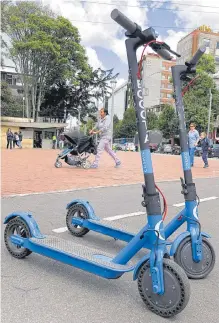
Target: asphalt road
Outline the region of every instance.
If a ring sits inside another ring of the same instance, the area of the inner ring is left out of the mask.
[[[34,254],[22,260],[18,260],[10,256],[2,242],[2,323],[30,323],[88,323],[143,323],[147,322],[158,323],[168,320],[157,316],[146,309],[138,293],[136,282],[132,280],[132,273],[128,273],[117,280],[106,280],[50,259]],[[102,218],[144,210],[141,205],[141,185],[137,185],[86,190],[76,192],[47,194],[22,197],[6,198],[2,199],[2,220],[8,213],[18,210],[31,211],[44,234],[52,234],[52,230],[65,226],[66,204],[76,198],[88,199],[93,206],[98,216]],[[214,270],[207,279],[196,281],[190,281],[191,287],[191,300],[185,310],[176,317],[168,321],[180,323],[214,323],[219,322],[219,265],[217,260]],[[219,255],[219,199],[200,203],[199,212],[203,230],[211,234],[216,254]],[[104,250],[110,253],[116,253],[124,244],[118,241],[90,232],[83,238],[74,238],[67,232],[53,234],[65,239],[72,240]],[[168,221],[181,209],[173,206],[173,204],[183,202],[183,197],[180,193],[181,189],[179,182],[159,184],[168,199]],[[219,197],[219,178],[196,180],[198,194],[200,198],[205,198],[215,196]],[[117,220],[127,225],[130,231],[139,229],[145,222],[145,215]],[[141,251],[135,259],[144,255],[146,251]],[[3,233],[1,237],[3,243]]]

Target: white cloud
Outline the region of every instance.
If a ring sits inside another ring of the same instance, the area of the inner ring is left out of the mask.
[[[147,8],[139,8],[141,1],[136,0],[132,0],[131,5],[132,6],[127,6],[127,2],[130,5],[130,1],[122,1],[122,5],[115,4],[115,1],[107,0],[96,0],[93,2],[89,3],[89,1],[85,2],[81,2],[78,0],[70,1],[72,0],[43,0],[44,3],[50,4],[52,9],[69,19],[79,30],[82,40],[82,44],[88,47],[98,46],[109,49],[116,53],[123,62],[127,61],[124,41],[124,37],[120,39],[117,37],[120,33],[122,29],[119,25],[112,20],[110,16],[111,12],[114,8],[118,8],[120,10],[132,20],[136,21],[141,26],[145,27],[147,23]],[[89,21],[102,22],[100,23],[96,23],[82,22],[84,21]],[[112,5],[105,4],[107,3]]]
[[[99,59],[97,53],[94,49],[90,47],[86,47],[85,50],[86,48],[86,52],[88,59],[88,61],[91,66],[92,67],[94,68],[92,69],[99,69],[97,68],[105,69],[104,65],[102,63]]]
[[[204,24],[209,26],[215,31],[219,31],[219,21],[218,17],[219,11],[218,0],[194,0],[190,2],[188,6],[184,5],[183,6],[184,0],[178,0],[177,3],[173,0],[172,2],[173,2],[171,6],[176,12],[179,22],[183,23],[185,28],[195,28],[200,26]]]

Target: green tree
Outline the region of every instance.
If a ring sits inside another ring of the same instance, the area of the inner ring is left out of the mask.
[[[158,117],[154,112],[150,111],[148,112],[147,113],[147,126],[148,130],[157,129],[158,127]]]
[[[21,73],[21,78],[23,85],[26,104],[26,116],[30,117],[30,111],[33,111],[33,117],[37,118],[42,100],[44,95],[45,87],[53,83],[47,84],[58,75],[59,79],[63,77],[70,79],[72,83],[75,82],[75,76],[82,75],[86,76],[90,71],[84,49],[80,44],[80,37],[77,28],[73,26],[68,20],[60,16],[56,17],[47,7],[43,6],[39,3],[26,1],[21,2],[11,3],[8,8],[6,18],[6,34],[9,36],[11,43],[8,47],[9,56],[14,62],[18,71]],[[28,95],[31,95],[31,103],[32,107],[29,107]]]
[[[178,120],[176,115],[175,110],[172,106],[168,105],[164,105],[164,107],[159,117],[158,122],[159,129],[162,131],[164,138],[168,139],[169,138],[173,138],[174,136],[174,135],[178,134]]]
[[[16,96],[18,97],[14,97],[12,94],[11,90],[6,82],[1,82],[1,115],[4,116],[22,117],[23,116],[23,112],[22,97]]]
[[[124,112],[124,116],[122,121],[119,125],[118,137],[120,138],[124,137],[125,138],[129,138],[134,137],[135,134],[137,130],[136,120],[136,116],[135,109],[133,108],[129,108]]]
[[[210,99],[209,90],[210,88],[212,92],[212,121],[219,112],[219,92],[213,79],[209,74],[215,73],[215,60],[213,56],[205,54],[200,60],[197,65],[197,75],[198,77],[192,85],[188,89],[183,98],[185,109],[185,114],[187,127],[190,122],[195,122],[199,131],[206,131],[208,119],[208,112]]]

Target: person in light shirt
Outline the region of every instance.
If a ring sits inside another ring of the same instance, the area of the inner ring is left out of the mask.
[[[189,151],[191,167],[195,166],[194,165],[194,159],[195,151],[199,141],[200,137],[198,131],[194,128],[196,128],[196,125],[193,123],[190,124],[190,129],[188,135]]]
[[[99,134],[100,136],[100,141],[97,148],[97,154],[94,162],[91,166],[91,168],[98,168],[99,162],[101,155],[104,150],[112,157],[115,162],[115,167],[119,167],[121,164],[120,160],[118,158],[115,153],[111,148],[111,119],[109,115],[108,116],[108,111],[103,108],[100,111],[100,118],[96,125],[95,126],[90,132],[90,134]]]

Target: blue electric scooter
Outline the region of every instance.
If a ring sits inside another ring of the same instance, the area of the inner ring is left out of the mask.
[[[195,68],[198,61],[205,51],[206,47],[201,47],[190,61],[183,65],[177,65],[172,68],[173,83],[175,90],[175,94],[176,108],[179,120],[180,135],[181,155],[184,174],[184,181],[181,177],[182,195],[183,193],[185,201],[185,208],[177,214],[173,220],[165,226],[164,232],[166,240],[182,225],[187,222],[187,230],[179,235],[171,244],[170,254],[174,259],[185,271],[189,278],[198,279],[206,277],[213,269],[215,262],[215,253],[213,248],[208,239],[210,237],[207,233],[201,232],[201,227],[198,216],[198,203],[195,185],[193,182],[189,156],[184,113],[184,109],[181,91],[182,85],[182,80],[186,79],[188,74],[195,74]],[[68,210],[66,220],[67,226],[70,232],[76,236],[83,236],[90,230],[112,237],[116,239],[128,242],[132,240],[135,234],[126,230],[119,224],[109,225],[109,221],[104,221],[97,218],[89,202],[74,200],[67,207]],[[113,19],[130,32],[125,35],[131,38],[126,41],[128,60],[133,87],[133,93],[135,100],[136,106],[141,105],[139,98],[142,98],[140,86],[136,79],[136,75],[133,72],[133,56],[132,51],[135,44],[137,35],[134,29],[130,30],[113,16]],[[171,59],[170,55],[163,52],[162,45],[152,43],[150,46],[159,54],[166,59]],[[147,155],[142,151],[143,164],[148,173],[152,173],[151,167],[147,166],[147,157],[150,158],[150,152],[148,149]],[[151,193],[147,182],[143,194],[144,199],[143,206],[147,206],[149,197]],[[168,45],[164,44],[165,48],[169,49]],[[138,124],[143,122],[138,119]]]
[[[111,255],[89,247],[82,246],[74,242],[64,240],[54,236],[46,236],[41,233],[37,224],[33,217],[28,213],[16,212],[11,214],[6,217],[4,222],[6,226],[4,233],[4,239],[6,247],[11,255],[17,258],[23,258],[34,252],[108,279],[117,279],[127,272],[134,271],[134,279],[138,279],[138,287],[140,295],[145,304],[150,310],[159,315],[165,317],[171,317],[182,311],[186,306],[188,302],[190,294],[190,288],[188,279],[185,273],[179,265],[167,258],[169,258],[164,232],[159,195],[156,191],[154,180],[148,137],[146,128],[145,115],[142,98],[139,94],[141,90],[136,76],[138,68],[136,53],[137,48],[147,42],[152,40],[156,40],[157,36],[153,28],[149,28],[143,31],[134,23],[117,10],[113,10],[111,16],[115,20],[128,30],[131,38],[126,41],[127,52],[134,96],[140,145],[141,149],[142,163],[145,181],[144,194],[144,199],[147,211],[148,218],[148,222],[136,235],[132,237],[127,245],[116,255]],[[77,207],[77,211],[81,208],[94,216],[92,209],[88,203],[78,201],[77,205],[75,201],[69,204],[69,208]],[[129,262],[143,247],[151,250],[135,265]],[[169,53],[162,47],[161,54],[165,57]]]

